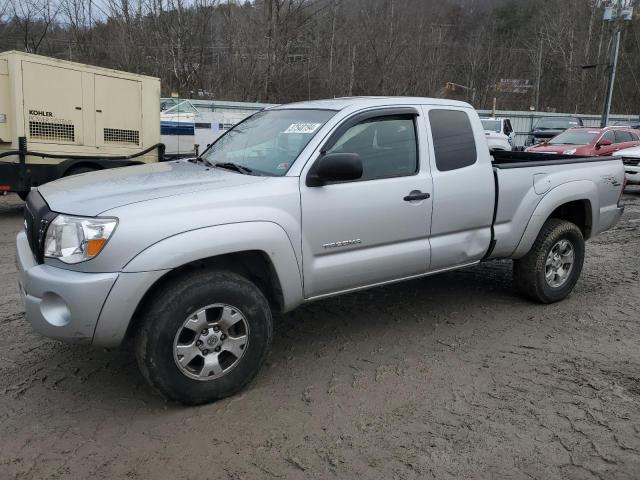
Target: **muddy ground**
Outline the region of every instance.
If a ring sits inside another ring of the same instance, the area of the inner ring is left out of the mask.
[[[315,303],[277,319],[275,340],[267,365],[244,393],[212,405],[190,408],[165,403],[146,386],[131,353],[67,345],[34,334],[24,318],[17,289],[13,253],[14,235],[21,227],[21,203],[12,196],[0,197],[0,479],[78,478],[229,479],[301,478],[420,479],[498,478],[503,479],[638,479],[640,475],[640,189],[626,195],[627,211],[618,227],[589,243],[583,275],[570,299],[545,307],[519,298],[512,289],[510,262],[494,263]]]

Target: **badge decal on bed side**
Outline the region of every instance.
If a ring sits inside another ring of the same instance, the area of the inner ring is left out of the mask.
[[[323,248],[327,249],[330,248],[334,248],[346,246],[353,245],[361,244],[362,243],[361,239],[357,239],[347,240],[323,244]]]
[[[601,177],[604,181],[616,187],[621,185],[621,182],[614,176],[610,175],[606,175]]]

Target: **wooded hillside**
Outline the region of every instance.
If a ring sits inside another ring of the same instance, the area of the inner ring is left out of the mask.
[[[163,93],[233,100],[276,102],[360,94],[442,96],[470,101],[478,108],[490,108],[495,95],[500,109],[528,109],[588,113],[598,113],[602,110],[612,26],[602,21],[602,10],[595,0],[260,0],[250,1],[187,0],[0,0],[0,51],[16,49],[161,77]],[[637,14],[633,21],[625,22],[612,112],[640,115],[640,19]],[[598,65],[590,69],[579,68],[585,64]],[[537,96],[538,75],[541,88]]]

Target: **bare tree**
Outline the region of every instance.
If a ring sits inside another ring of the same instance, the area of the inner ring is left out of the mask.
[[[25,51],[32,53],[37,53],[55,21],[58,14],[59,5],[54,3],[50,0],[11,0],[14,21],[20,25],[22,31],[22,35]]]
[[[530,86],[539,84],[540,106],[549,109],[598,113],[601,107],[609,52],[610,27],[602,21],[599,0],[444,0],[436,2],[409,0],[0,0],[0,49],[18,49],[161,77],[163,93],[256,101],[281,102],[311,98],[366,94],[447,96],[470,101],[478,108],[490,108],[494,96],[501,108],[528,109],[536,97],[535,90],[501,88],[522,79]],[[640,18],[625,23],[613,107],[616,112],[638,113],[640,102]],[[597,65],[591,70],[580,69],[583,64]],[[456,83],[465,88],[445,88]]]

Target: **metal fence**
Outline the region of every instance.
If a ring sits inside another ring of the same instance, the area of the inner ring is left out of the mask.
[[[600,125],[601,115],[595,115],[518,111],[512,111],[498,110],[494,115],[499,118],[509,118],[515,133],[514,146],[524,146],[527,137],[537,119],[552,116],[571,116],[581,118],[585,126],[596,127]],[[194,107],[201,111],[233,112],[239,115],[243,114],[247,116],[262,109],[274,105],[265,103],[239,102],[219,100],[214,101],[195,99],[188,99]],[[609,119],[611,123],[622,121],[632,121],[640,119],[640,115],[618,115],[612,114]],[[186,99],[182,98],[162,98],[161,103],[166,108],[177,104]],[[491,110],[478,110],[478,114],[482,117],[488,117],[492,115]]]
[[[581,118],[584,126],[593,127],[600,127],[601,115],[570,114],[564,113],[530,112],[532,111],[501,111],[499,110],[495,112],[495,117],[500,118],[509,118],[515,133],[515,137],[514,146],[524,146],[527,137],[537,119],[542,117],[559,116],[557,117],[569,116]],[[616,115],[612,114],[609,118],[610,123],[632,121],[639,121],[640,115]],[[482,117],[489,117],[493,114],[491,110],[478,110],[478,114]]]

